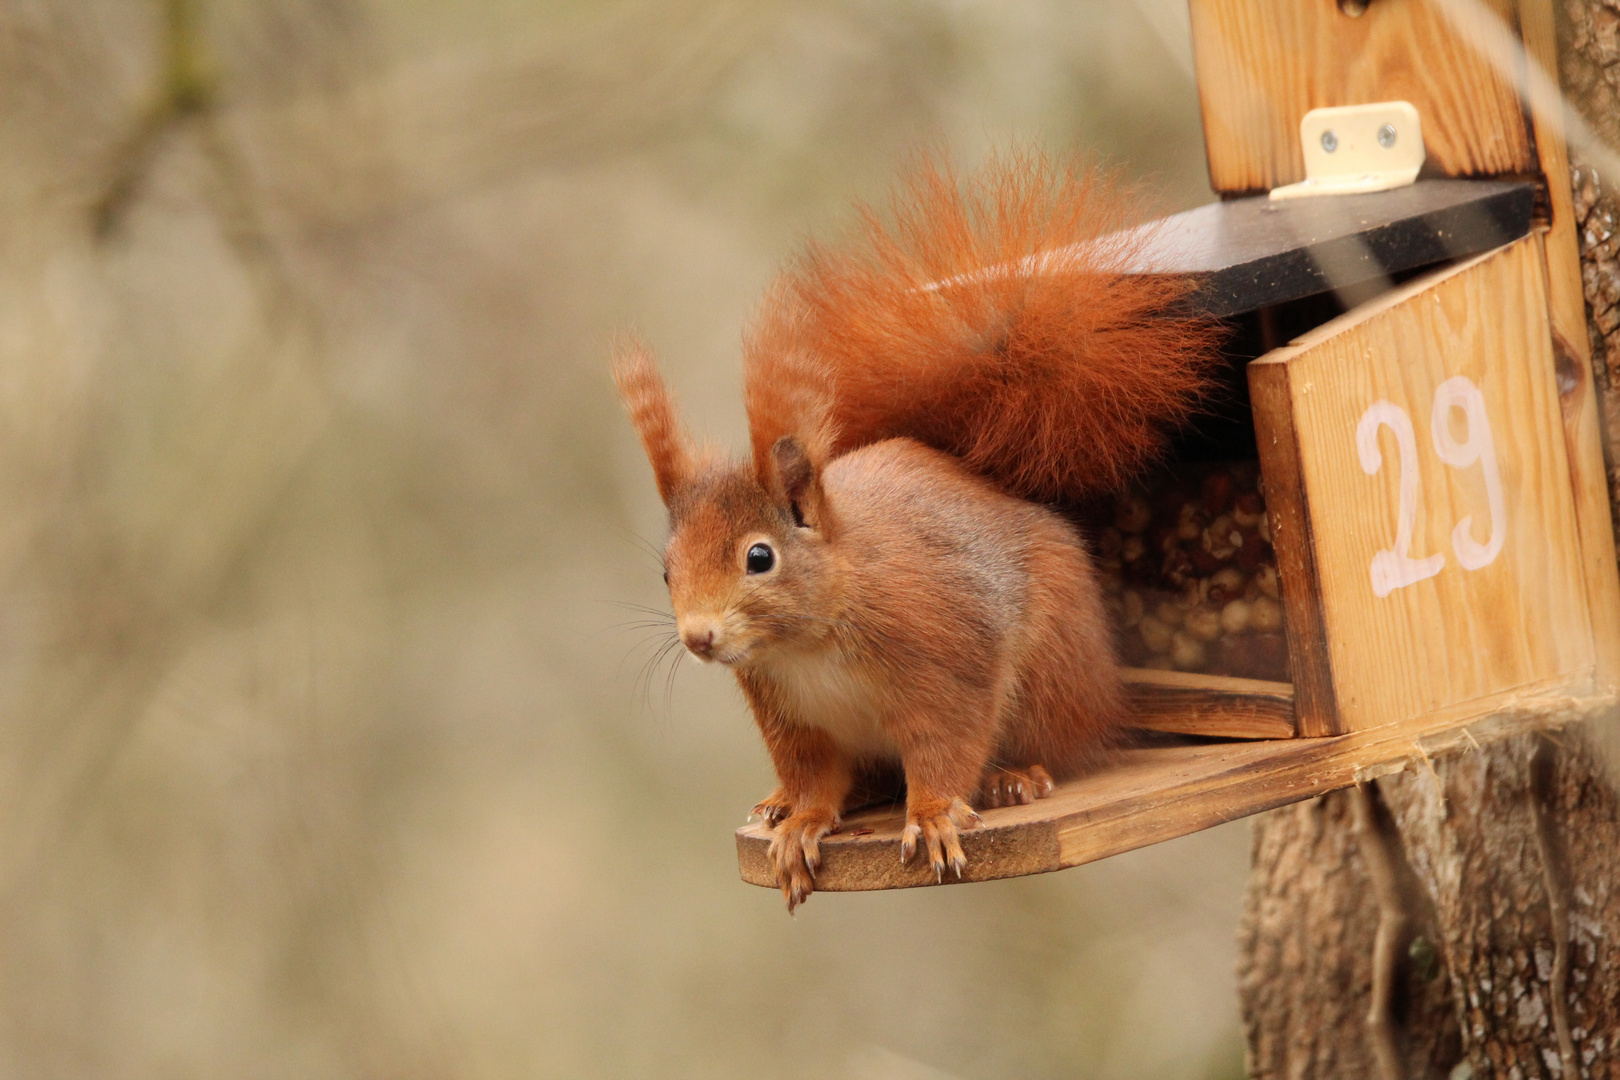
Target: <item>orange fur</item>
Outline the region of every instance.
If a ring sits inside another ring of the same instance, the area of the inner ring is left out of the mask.
[[[811,243],[768,296],[746,344],[746,382],[755,461],[777,437],[814,427],[825,434],[827,456],[900,434],[947,451],[1016,494],[1039,499],[1070,498],[1119,487],[1164,447],[1164,429],[1186,418],[1205,386],[1217,333],[1211,322],[1174,315],[1187,287],[1185,280],[1130,274],[1150,238],[1142,195],[1107,172],[1078,161],[1062,168],[1034,150],[1022,150],[992,160],[982,173],[964,182],[940,159],[922,159],[904,176],[884,214],[863,206],[851,238],[837,246]]]
[[[730,666],[751,706],[781,784],[754,808],[773,827],[772,857],[790,910],[812,893],[822,838],[836,827],[859,778],[898,764],[908,785],[903,857],[921,854],[939,877],[966,867],[959,832],[978,823],[970,799],[988,808],[1045,796],[1053,782],[1091,767],[1114,741],[1124,716],[1122,686],[1095,572],[1075,529],[1033,498],[1076,495],[1117,485],[1162,445],[1162,430],[1192,409],[1213,349],[1209,326],[1174,314],[1182,284],[1126,275],[1143,237],[1126,232],[1134,197],[1101,172],[1060,169],[1029,153],[1004,158],[966,186],[937,163],[913,172],[885,221],[869,210],[847,246],[811,246],[770,291],[746,339],[745,385],[753,455],[745,464],[695,457],[652,359],[639,346],[626,350],[615,368],[618,385],[653,466],[672,524],[664,558],[679,637],[697,657]]]
[[[694,471],[693,451],[681,425],[672,398],[647,349],[639,341],[631,340],[617,348],[613,366],[614,380],[654,471],[656,484],[662,499],[667,506]]]

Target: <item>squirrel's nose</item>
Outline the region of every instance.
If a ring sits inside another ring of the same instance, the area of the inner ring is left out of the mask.
[[[714,643],[715,634],[713,629],[705,627],[685,630],[682,634],[682,640],[686,647],[695,654],[706,659],[711,655]]]

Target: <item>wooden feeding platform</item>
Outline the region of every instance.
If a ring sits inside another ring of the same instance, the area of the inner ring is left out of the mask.
[[[962,881],[975,882],[1042,873],[1081,865],[1368,780],[1520,732],[1553,728],[1607,714],[1617,705],[1613,697],[1548,692],[1499,701],[1487,714],[1461,726],[1443,717],[1327,738],[1210,742],[1127,750],[1115,763],[1096,774],[1059,785],[1049,797],[1027,805],[983,810],[983,826],[960,834],[968,862]],[[953,884],[954,875],[938,883],[924,860],[900,861],[900,832],[904,824],[903,807],[888,804],[851,813],[838,832],[823,839],[816,888],[825,891],[857,891]],[[775,888],[775,875],[766,854],[771,833],[762,823],[737,829],[736,838],[741,877],[750,884]]]
[[[1094,774],[1068,781],[1032,805],[984,810],[982,827],[963,833],[967,882],[1045,872],[1088,862],[1344,787],[1509,735],[1560,726],[1620,710],[1620,592],[1558,102],[1522,71],[1553,49],[1547,0],[1518,0],[1513,26],[1486,9],[1440,19],[1435,4],[1371,4],[1349,19],[1333,4],[1270,0],[1191,0],[1194,41],[1212,182],[1224,200],[1160,222],[1137,272],[1190,276],[1195,306],[1231,326],[1222,401],[1183,438],[1157,492],[1125,496],[1108,517],[1086,522],[1121,639],[1140,742]],[[903,809],[888,805],[856,811],[823,844],[817,889],[841,891],[935,884],[931,870],[898,858]],[[1273,199],[1261,192],[1304,180],[1330,187],[1363,171],[1304,175],[1335,152],[1321,124],[1330,115],[1349,147],[1427,146],[1424,178],[1382,191]],[[774,887],[763,824],[736,832],[743,880]],[[1518,51],[1483,58],[1467,20],[1517,36]]]

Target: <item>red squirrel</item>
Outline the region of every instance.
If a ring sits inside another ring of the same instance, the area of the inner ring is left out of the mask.
[[[1179,313],[1185,282],[1128,273],[1147,243],[1134,193],[1111,174],[1083,163],[1060,166],[1032,150],[1005,154],[965,181],[940,159],[922,159],[900,182],[886,213],[860,206],[857,227],[838,244],[811,244],[780,273],[744,337],[745,392],[752,456],[735,462],[694,449],[649,353],[635,344],[619,350],[614,378],[652,466],[671,525],[664,560],[679,639],[697,658],[729,667],[748,700],[781,784],[752,809],[773,828],[770,855],[790,912],[813,892],[821,839],[837,828],[858,777],[871,768],[899,765],[907,790],[902,860],[923,849],[937,880],[967,865],[958,832],[980,824],[977,808],[1027,803],[1092,765],[1116,741],[1124,716],[1122,685],[1097,575],[1077,528],[1038,500],[1074,499],[1117,487],[1163,449],[1166,428],[1187,418],[1204,388],[1215,346],[1211,323]]]

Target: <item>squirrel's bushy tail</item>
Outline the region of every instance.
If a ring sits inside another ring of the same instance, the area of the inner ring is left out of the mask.
[[[1141,196],[1108,172],[1083,162],[1059,167],[1037,151],[1019,150],[1000,157],[965,182],[939,157],[922,159],[904,175],[884,213],[862,205],[853,234],[842,244],[811,244],[784,272],[751,328],[745,350],[746,385],[754,456],[762,467],[776,438],[795,434],[822,458],[888,437],[910,436],[950,453],[1014,493],[1037,499],[1076,497],[1119,486],[1165,446],[1165,429],[1185,419],[1206,387],[1218,337],[1215,325],[1177,310],[1188,286],[1179,279],[1130,273],[1149,240]]]

